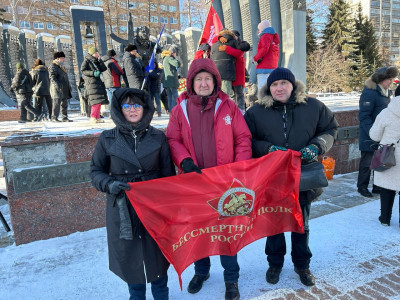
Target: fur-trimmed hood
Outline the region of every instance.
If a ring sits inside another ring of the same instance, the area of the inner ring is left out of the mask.
[[[233,31],[232,31],[228,29],[225,29],[221,30],[218,34],[219,37],[228,35],[232,36],[232,38],[235,38],[236,36]]]
[[[295,102],[298,103],[306,103],[307,101],[306,87],[305,86],[300,80],[295,80],[296,86],[292,93],[295,93]],[[263,106],[268,107],[272,107],[274,102],[273,97],[269,94],[269,90],[267,93],[267,84],[265,84],[260,90],[258,95],[258,99],[260,99],[256,102]]]
[[[167,56],[171,56],[172,52],[168,50],[163,50],[161,54],[162,59],[163,58]]]

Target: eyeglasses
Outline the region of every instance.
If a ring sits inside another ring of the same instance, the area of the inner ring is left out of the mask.
[[[130,111],[132,107],[135,111],[143,110],[143,106],[136,103],[134,104],[133,104],[126,103],[122,105],[122,110],[126,111]]]

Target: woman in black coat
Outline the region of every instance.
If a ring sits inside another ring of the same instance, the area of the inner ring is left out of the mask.
[[[81,72],[83,75],[85,86],[85,92],[88,98],[88,102],[91,107],[91,113],[90,117],[91,123],[100,123],[104,122],[100,116],[101,104],[108,104],[106,89],[104,84],[100,77],[101,73],[107,70],[107,69],[103,62],[99,58],[100,56],[97,49],[93,46],[90,46],[87,53],[81,66]]]
[[[168,144],[164,133],[150,125],[154,112],[154,108],[146,92],[137,89],[121,88],[114,92],[111,107],[111,117],[116,125],[114,129],[104,131],[99,138],[92,158],[91,169],[92,183],[97,190],[107,193],[106,223],[109,257],[109,269],[123,280],[128,283],[131,299],[145,299],[146,289],[146,281],[152,283],[152,291],[154,299],[168,299],[167,272],[169,265],[156,243],[141,223],[133,207],[127,198],[124,191],[131,189],[127,182],[136,182],[174,175],[175,171],[171,158]]]

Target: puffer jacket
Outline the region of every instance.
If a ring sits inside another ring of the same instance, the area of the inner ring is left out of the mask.
[[[377,144],[377,143],[370,138],[369,133],[371,128],[374,123],[377,116],[380,112],[388,106],[390,100],[391,90],[387,96],[386,96],[381,87],[374,82],[371,77],[366,80],[364,88],[360,97],[359,106],[359,112],[358,116],[359,122],[359,147],[360,151],[373,152]]]
[[[38,65],[40,66],[35,67],[31,72],[34,95],[35,96],[43,96],[50,95],[50,82],[49,73],[46,67],[42,65]]]
[[[25,69],[19,69],[15,75],[12,81],[12,83],[9,90],[13,90],[17,95],[20,94],[32,94],[32,80],[31,76],[27,70]]]
[[[93,154],[91,165],[91,177],[93,186],[98,190],[105,193],[107,198],[106,213],[106,223],[110,270],[126,282],[141,284],[154,281],[167,273],[169,264],[156,243],[141,223],[130,201],[126,201],[133,232],[133,239],[129,240],[120,238],[121,223],[119,202],[120,196],[125,196],[124,192],[117,196],[109,193],[108,184],[115,180],[126,182],[135,182],[148,180],[175,175],[175,170],[171,158],[167,140],[163,132],[149,125],[154,113],[154,107],[146,92],[137,89],[121,88],[114,91],[111,106],[111,118],[117,127],[102,132],[99,138]],[[130,124],[125,118],[121,110],[121,105],[128,95],[140,98],[146,104],[141,121],[135,125]]]
[[[222,80],[234,81],[236,78],[235,66],[236,58],[225,51],[219,51],[219,46],[224,45],[237,49],[238,47],[238,43],[235,38],[235,34],[229,30],[221,30],[218,35],[218,41],[214,43],[211,47],[211,52],[210,57],[215,63],[221,76]],[[222,43],[220,38],[224,38],[227,40],[226,43]]]
[[[50,86],[50,94],[53,99],[68,99],[72,98],[71,88],[68,77],[67,71],[64,66],[61,65],[57,60],[53,60],[53,61],[49,68]]]
[[[122,58],[125,85],[126,84],[131,88],[135,88],[140,89],[144,79],[144,68],[140,59],[140,58],[136,57],[128,52],[124,52],[123,59]]]
[[[260,34],[260,38],[259,42],[257,46],[257,52],[253,59],[254,61],[258,63],[256,67],[256,74],[262,74],[271,73],[272,70],[278,68],[279,56],[279,45],[280,41],[278,35],[273,27],[266,27]]]
[[[121,87],[121,83],[120,79],[123,74],[123,70],[115,59],[107,55],[101,57],[101,59],[104,63],[105,67],[106,66],[107,70],[102,73],[104,85],[105,85],[105,88]]]
[[[162,79],[163,87],[166,88],[178,89],[179,85],[178,74],[178,69],[181,65],[181,62],[170,54],[172,54],[169,50],[166,50],[162,51],[161,56],[163,60],[163,70]]]
[[[387,108],[383,109],[376,118],[369,132],[371,139],[382,144],[396,144],[395,151],[395,156],[397,164],[391,168],[382,172],[374,172],[374,184],[389,190],[400,191],[400,180],[399,182],[400,174],[400,141],[399,143],[400,135],[400,96],[399,96],[392,99]]]
[[[98,71],[101,73],[107,70],[107,69],[103,62],[89,54],[87,54],[81,66],[81,72],[83,76],[84,80],[85,91],[85,95],[87,95],[90,105],[103,104],[107,104],[108,102],[107,96],[104,83],[102,82],[101,77],[94,77],[94,71]]]
[[[172,109],[169,122],[167,128],[166,134],[171,150],[172,159],[182,174],[181,163],[185,158],[191,157],[196,165],[197,164],[196,153],[193,143],[192,130],[187,113],[187,106],[189,101],[193,101],[200,96],[196,95],[191,84],[196,74],[203,70],[213,74],[217,83],[213,94],[209,96],[215,98],[214,107],[214,130],[216,153],[216,165],[221,165],[244,160],[251,158],[251,136],[241,113],[237,106],[225,93],[221,91],[221,79],[218,71],[214,63],[209,59],[204,59],[200,58],[193,61],[188,72],[187,83],[187,91],[182,93],[177,100],[177,105]],[[202,140],[207,141],[206,135]]]
[[[323,155],[331,148],[336,137],[338,124],[334,117],[334,114],[320,101],[314,98],[308,97],[305,92],[305,85],[296,79],[296,86],[292,93],[291,98],[285,103],[274,101],[271,95],[266,94],[266,84],[260,91],[260,100],[245,112],[245,119],[252,135],[252,143],[253,157],[257,158],[266,155],[270,146],[275,145],[298,151],[302,148],[314,143],[319,148],[319,155]],[[318,190],[304,191],[299,194],[300,203],[304,204],[313,200],[322,192],[319,188]]]

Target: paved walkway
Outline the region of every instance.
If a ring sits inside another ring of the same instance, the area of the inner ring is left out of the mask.
[[[270,293],[277,287],[265,285],[259,288],[260,294],[268,294],[267,298],[261,296],[253,299],[362,299],[400,299],[400,253],[396,252],[390,252],[390,243],[382,253],[376,253],[372,259],[363,260],[359,258],[353,260],[360,276],[367,274],[371,280],[367,281],[363,280],[359,281],[355,278],[351,288],[341,289],[347,291],[343,293],[340,288],[332,283],[319,280],[316,286],[310,288],[304,287],[297,289],[279,289],[279,296],[273,297]],[[343,210],[354,207],[373,201],[379,200],[379,195],[375,195],[372,199],[363,197],[357,193],[355,185],[357,178],[357,173],[351,173],[349,174],[335,176],[319,199],[313,203],[311,211],[311,219],[315,219],[327,215],[337,213]],[[6,233],[1,223],[0,226],[0,247],[6,247],[13,243],[12,233]],[[0,209],[11,227],[8,206],[7,202],[0,200]],[[397,235],[393,237],[393,245],[397,247],[400,240],[400,229]],[[4,178],[0,178],[0,192],[5,194],[5,187]],[[24,126],[22,130],[31,131],[33,126]],[[48,129],[56,126],[51,123],[43,125]],[[399,226],[396,219],[392,220],[392,227]],[[312,228],[313,234],[318,235],[317,228]],[[0,126],[0,131],[5,130],[8,125]],[[338,257],[343,260],[342,253],[338,253]],[[102,126],[108,127],[113,125],[112,124],[106,124]],[[336,272],[339,270],[333,268],[331,272]],[[394,210],[399,208],[396,203]],[[166,120],[160,120],[160,124]],[[359,286],[356,282],[362,282]],[[378,221],[375,222],[379,225]]]

